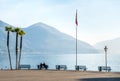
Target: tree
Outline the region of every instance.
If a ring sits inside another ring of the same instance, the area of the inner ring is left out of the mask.
[[[6,32],[7,30],[7,46],[9,59],[10,65],[10,69],[12,70],[11,56],[10,53],[9,42],[10,32],[12,31],[12,27],[10,26],[6,26],[5,29]]]
[[[22,47],[22,43],[23,35],[27,34],[22,30],[19,32],[20,38],[20,52],[19,57],[18,66],[20,66],[21,55]]]
[[[16,32],[16,45],[15,50],[16,48],[15,52],[16,50],[16,71],[18,68],[18,49],[19,51],[18,46],[18,37],[19,33],[21,30],[21,28],[17,27],[15,28],[14,28],[13,32]]]

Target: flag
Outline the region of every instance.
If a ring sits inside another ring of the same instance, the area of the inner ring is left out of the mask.
[[[76,26],[78,26],[77,14],[77,9],[76,11],[75,22]]]

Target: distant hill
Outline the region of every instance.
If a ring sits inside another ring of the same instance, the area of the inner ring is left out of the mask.
[[[0,51],[6,51],[6,43],[7,39],[6,41],[7,35],[6,37],[7,32],[5,30],[5,26],[6,26],[10,25],[2,21],[0,21]],[[11,34],[11,39],[13,39],[13,34]],[[10,41],[11,41],[11,40],[10,39]]]
[[[35,24],[34,24],[28,27],[23,29],[26,33],[26,34],[23,38],[23,51],[26,52],[32,52],[49,53],[59,53],[63,54],[66,53],[64,54],[71,53],[75,53],[75,38],[72,37],[66,34],[61,32],[54,28],[42,23],[37,23]],[[6,35],[5,26],[10,25],[2,21],[0,21],[0,49],[2,50],[6,50]],[[97,50],[92,46],[82,41],[78,40],[78,53],[97,53]],[[10,34],[11,38],[11,42],[10,45],[12,46],[11,49],[12,50],[14,50],[15,44],[15,34],[13,33]]]
[[[97,49],[101,52],[105,51],[104,50],[105,45],[107,45],[108,49],[108,53],[119,54],[120,54],[120,38],[115,38],[117,39],[108,40],[100,42],[94,45],[95,48]]]

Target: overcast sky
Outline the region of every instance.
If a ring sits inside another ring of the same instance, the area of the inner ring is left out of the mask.
[[[75,16],[76,8],[78,11],[78,37],[79,39],[88,43],[92,45],[96,43],[97,42],[110,39],[113,39],[117,37],[120,37],[120,0],[0,0],[0,20],[1,20],[15,26],[24,27],[26,27],[38,22],[42,22],[56,28],[62,32],[66,33],[74,37],[75,37]]]

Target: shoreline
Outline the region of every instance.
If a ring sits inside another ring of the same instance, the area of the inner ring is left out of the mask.
[[[68,70],[64,70],[66,71],[62,70],[59,71],[55,70],[0,70],[0,81],[120,81],[120,72],[106,72],[90,71],[82,71]]]

